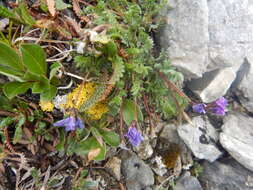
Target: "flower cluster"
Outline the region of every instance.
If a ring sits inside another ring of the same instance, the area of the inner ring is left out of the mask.
[[[129,127],[128,132],[124,135],[128,138],[130,142],[133,146],[137,146],[143,141],[143,137],[139,131],[138,131],[134,125],[133,125]]]
[[[82,129],[84,128],[84,124],[82,120],[78,117],[77,118],[72,116],[68,117],[59,121],[58,120],[55,124],[54,122],[54,126],[59,127],[65,127],[65,131],[73,131],[77,129],[78,128]]]
[[[228,104],[227,100],[223,97],[220,97],[220,98],[213,102],[209,104],[205,104],[201,103],[202,104],[196,104],[192,106],[193,111],[199,113],[205,114],[208,111],[217,115],[221,115],[223,116],[225,115],[225,111],[226,107]]]

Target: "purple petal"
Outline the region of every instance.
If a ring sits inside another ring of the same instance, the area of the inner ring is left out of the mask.
[[[130,143],[134,146],[138,146],[141,142],[142,140],[143,142],[143,138],[142,136],[137,130],[135,127],[129,127],[129,129],[126,135],[125,136],[129,139]]]
[[[84,124],[82,120],[79,118],[77,118],[76,123],[77,127],[80,127],[78,128],[83,129],[84,128]]]
[[[202,104],[196,104],[192,106],[193,111],[199,113],[203,113],[204,114],[207,112],[205,110],[206,104],[200,103]]]
[[[225,109],[223,107],[217,106],[215,107],[214,107],[211,109],[213,113],[217,115],[221,115],[224,116],[225,114]]]
[[[54,126],[59,127],[65,126],[69,123],[71,118],[69,117],[66,118],[61,120],[56,122],[56,123],[53,124]]]
[[[72,117],[68,117],[70,118],[69,122],[65,125],[65,131],[74,131],[76,128],[76,119],[75,118],[71,116]]]
[[[223,97],[221,97],[215,101],[215,104],[221,107],[225,108],[228,104],[227,100]]]

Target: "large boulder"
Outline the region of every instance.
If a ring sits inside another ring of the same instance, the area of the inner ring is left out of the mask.
[[[180,71],[184,73],[187,78],[193,78],[201,77],[203,72],[205,72],[207,64],[206,61],[208,56],[207,47],[208,42],[209,38],[208,33],[208,9],[206,0],[179,0],[175,1],[169,1],[171,7],[173,8],[167,12],[166,15],[167,24],[162,30],[158,37],[160,42],[161,47],[168,50],[168,54],[170,58],[173,65],[177,67]]]
[[[224,123],[222,127],[222,133],[220,133],[220,142],[223,147],[228,151],[231,156],[248,169],[252,171],[253,171],[253,119],[250,117],[246,115],[239,113],[232,113],[234,114],[229,114],[225,119]]]
[[[253,1],[245,0],[199,0],[197,1],[187,0],[168,1],[171,8],[166,15],[167,17],[167,24],[162,30],[159,37],[160,41],[160,46],[164,48],[168,48],[168,54],[173,65],[184,74],[186,80],[191,80],[187,86],[201,98],[203,102],[210,102],[224,95],[230,87],[233,82],[236,78],[237,72],[245,59],[252,60],[253,44]],[[247,94],[251,89],[247,86],[252,81],[247,76],[240,87],[244,89],[246,98],[253,98]],[[249,108],[253,105],[247,105]]]

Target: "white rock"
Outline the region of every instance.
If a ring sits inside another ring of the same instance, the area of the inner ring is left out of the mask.
[[[172,1],[172,5],[173,9],[168,12],[166,16],[167,18],[167,24],[160,34],[160,43],[163,49],[168,49],[168,53],[172,64],[178,68],[184,74],[186,78],[199,77],[205,72],[206,68],[207,51],[208,33],[208,9],[206,0],[180,0],[176,1]]]
[[[211,162],[215,161],[216,159],[220,157],[222,153],[219,150],[216,146],[212,141],[212,139],[217,139],[218,132],[214,133],[215,129],[214,128],[210,123],[207,118],[199,116],[192,119],[194,126],[190,125],[191,124],[186,124],[179,126],[177,131],[178,131],[179,136],[182,138],[186,145],[190,148],[192,152],[197,158],[201,159],[205,159]]]
[[[252,136],[253,132],[253,119],[248,116],[240,114],[241,113],[234,113],[236,114],[231,114],[226,117],[225,120],[224,124],[222,127],[222,131],[223,131],[220,135],[220,142],[223,147],[229,152],[231,156],[248,169],[252,171],[253,171],[253,140]]]
[[[201,98],[203,102],[208,103],[214,101],[222,96],[226,94],[227,91],[230,87],[236,77],[236,72],[238,68],[238,66],[234,67],[230,67],[223,69],[214,71],[204,74],[203,78],[191,80],[187,85],[187,86]]]
[[[250,0],[208,0],[209,20],[209,36],[210,40],[208,45],[210,62],[209,60],[208,71],[213,70],[218,68],[222,68],[239,64],[242,64],[244,59],[247,54],[247,49],[249,45],[253,47],[253,35],[252,31],[253,29],[252,25],[253,21],[253,14],[249,12]]]

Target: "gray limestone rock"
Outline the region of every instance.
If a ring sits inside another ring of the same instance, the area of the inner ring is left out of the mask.
[[[215,144],[218,138],[218,134],[214,127],[211,125],[207,117],[203,116],[197,116],[199,117],[194,117],[192,121],[193,125],[189,124],[190,123],[179,126],[177,130],[179,135],[181,138],[190,149],[197,158],[201,159],[205,159],[211,162],[215,161],[218,158],[222,155],[222,152],[217,148],[216,144]]]
[[[246,60],[243,66],[242,70],[245,70],[244,75],[241,80],[237,87],[238,91],[236,91],[237,94],[239,99],[242,104],[248,111],[253,112],[253,75],[253,58],[250,60]]]
[[[208,9],[206,0],[178,0],[170,2],[173,8],[166,13],[167,21],[167,25],[163,29],[159,37],[161,47],[168,50],[169,57],[173,65],[177,67],[185,76],[186,78],[199,77],[205,72],[206,68],[207,53],[208,31]]]
[[[252,190],[253,188],[253,173],[243,167],[234,160],[232,159],[226,159],[228,160],[223,160],[223,162],[219,162],[217,161],[213,163],[210,164],[209,162],[204,162],[203,167],[204,168],[203,172],[200,176],[199,179],[202,185],[203,189],[208,190]]]
[[[236,72],[238,68],[238,66],[230,67],[205,73],[202,78],[192,80],[186,85],[201,98],[203,102],[208,103],[214,101],[222,96],[226,94],[227,90],[228,90],[235,79],[236,77]]]
[[[136,155],[126,151],[123,153],[122,160],[122,167],[121,169],[126,181],[126,185],[128,190],[142,190],[140,189],[146,190],[150,188],[154,183],[154,175],[150,167],[147,165],[139,158]]]
[[[223,147],[228,151],[231,156],[248,169],[252,171],[253,171],[253,119],[248,116],[238,113],[232,113],[234,114],[229,114],[225,119],[224,124],[222,127],[222,133],[220,133],[220,142]]]
[[[193,176],[190,175],[190,172],[187,172],[176,182],[176,186],[172,189],[175,190],[202,190],[202,188],[197,178]]]
[[[213,101],[226,93],[235,79],[238,70],[243,63],[245,59],[252,61],[253,53],[253,1],[249,0],[185,0],[174,0],[170,2],[171,8],[166,14],[167,18],[167,24],[160,33],[160,46],[163,48],[168,48],[168,54],[174,66],[184,74],[186,81],[197,77],[197,80],[192,80],[187,86],[196,93],[206,103]],[[253,102],[252,89],[250,85],[253,81],[249,74],[242,82],[239,89],[243,91],[245,98],[241,100],[247,109],[253,110]]]
[[[219,68],[221,68],[238,65],[242,64],[244,59],[247,55],[247,50],[248,46],[253,46],[253,32],[252,34],[253,26],[253,13],[250,11],[251,1],[247,0],[208,0],[209,30],[209,36],[210,40],[208,45],[209,55],[209,61],[208,70],[213,70]]]

